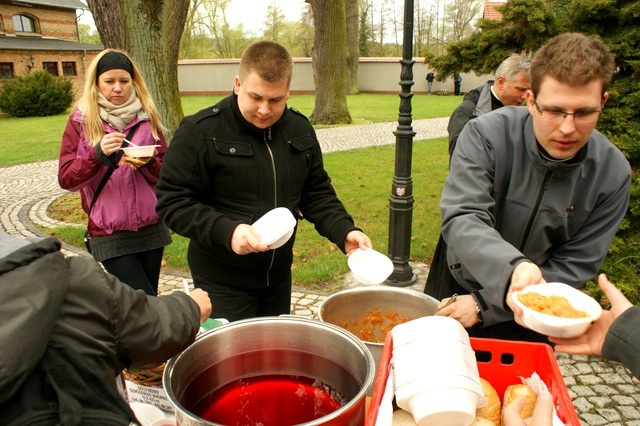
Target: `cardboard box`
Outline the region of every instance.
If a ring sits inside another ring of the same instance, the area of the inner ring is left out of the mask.
[[[529,377],[536,371],[547,386],[553,398],[559,418],[568,426],[580,426],[581,422],[578,417],[551,346],[543,343],[538,343],[492,339],[470,338],[471,345],[475,352],[480,376],[489,381],[501,397],[509,385],[521,383],[519,377]],[[392,333],[387,334],[379,366],[374,383],[371,401],[365,421],[365,426],[375,426],[377,416],[389,373],[389,365],[392,355]]]

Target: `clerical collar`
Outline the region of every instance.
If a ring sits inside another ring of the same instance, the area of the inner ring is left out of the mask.
[[[495,93],[493,89],[494,85],[492,84],[490,87],[491,92],[492,110],[495,110],[504,106],[504,105],[500,100]]]
[[[570,164],[574,161],[570,161],[575,158],[577,154],[574,154],[573,156],[566,159],[557,159],[551,156],[542,146],[537,140],[536,142],[539,153],[540,156],[545,160],[555,163],[565,163]]]

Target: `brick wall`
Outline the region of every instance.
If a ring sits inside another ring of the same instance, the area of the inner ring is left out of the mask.
[[[28,52],[0,51],[0,62],[13,62],[14,66],[14,71],[16,75],[24,75],[30,71],[29,66],[29,56],[33,54],[34,62],[33,71],[43,70],[43,64],[46,62],[55,63],[60,77],[63,77],[62,62],[75,62],[76,76],[64,76],[72,81],[76,98],[82,93],[84,86],[84,78],[86,69],[99,52],[87,52],[85,56],[82,52],[48,51]]]
[[[36,32],[43,36],[54,37],[74,41],[79,41],[79,38],[76,21],[76,11],[72,9],[61,9],[45,7],[34,8],[17,5],[2,1],[0,4],[0,13],[3,21],[0,27],[7,34],[16,34],[13,23],[12,17],[17,14],[22,14],[33,18],[36,23]],[[18,33],[22,35],[25,33]]]

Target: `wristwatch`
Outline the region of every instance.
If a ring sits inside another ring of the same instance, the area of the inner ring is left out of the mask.
[[[479,303],[476,302],[476,318],[480,324],[481,323],[483,322],[482,310],[479,304]]]
[[[486,304],[479,291],[475,290],[471,292],[472,297],[473,296],[476,303],[476,319],[477,319],[479,323],[483,323],[482,307],[483,307],[487,308]]]

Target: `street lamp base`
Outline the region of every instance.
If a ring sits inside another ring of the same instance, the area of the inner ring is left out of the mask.
[[[416,281],[416,275],[411,272],[409,277],[393,277],[393,275],[383,283],[386,285],[397,287],[407,287],[413,285]]]

